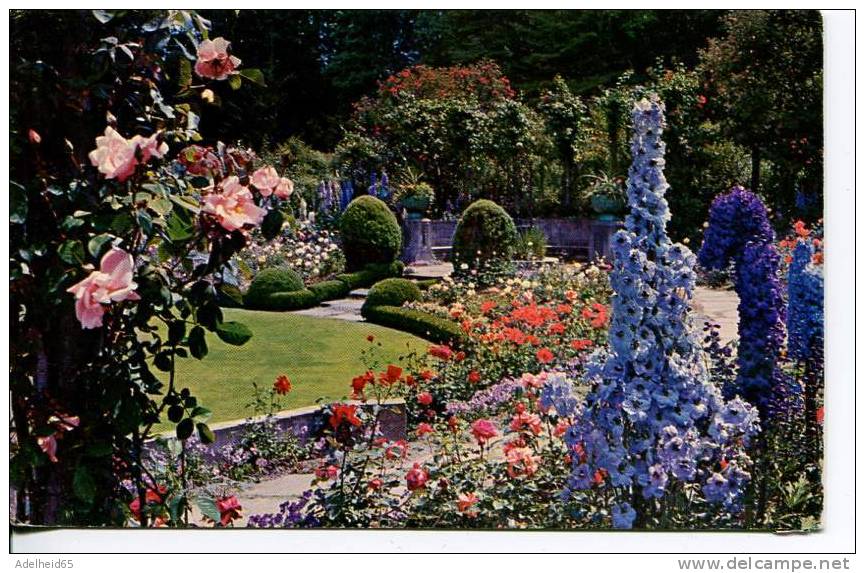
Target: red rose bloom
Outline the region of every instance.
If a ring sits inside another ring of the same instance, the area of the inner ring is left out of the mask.
[[[290,380],[286,375],[281,375],[277,377],[277,378],[273,386],[275,392],[280,395],[285,395],[292,390],[292,386]]]

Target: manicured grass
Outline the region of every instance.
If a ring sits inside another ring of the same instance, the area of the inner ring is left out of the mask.
[[[208,335],[209,354],[201,361],[191,358],[178,361],[175,382],[178,388],[188,387],[201,403],[213,411],[210,423],[245,418],[253,413],[246,406],[252,401],[252,383],[256,382],[260,388],[269,389],[278,375],[288,375],[294,389],[282,399],[282,408],[288,409],[314,405],[319,397],[337,401],[351,393],[351,379],[366,370],[360,356],[362,350],[377,347],[377,355],[385,362],[394,362],[409,349],[423,351],[430,343],[412,335],[375,325],[297,315],[289,313],[223,309],[225,320],[244,322],[253,332],[253,337],[242,347],[226,345],[214,335]],[[372,345],[366,338],[371,334],[376,337]]]

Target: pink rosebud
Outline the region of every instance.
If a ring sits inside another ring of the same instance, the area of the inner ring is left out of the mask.
[[[41,137],[39,133],[33,129],[29,129],[28,133],[28,137],[29,141],[33,144],[37,144],[41,143]]]
[[[281,177],[279,183],[274,190],[274,194],[280,199],[288,199],[293,193],[294,189],[294,185],[292,180],[284,177]]]
[[[40,448],[48,457],[50,461],[56,463],[58,460],[56,456],[57,446],[57,441],[53,434],[49,436],[42,436],[37,438],[37,443]]]
[[[197,48],[197,61],[194,68],[197,75],[203,78],[218,80],[223,80],[228,78],[241,63],[241,60],[234,56],[229,55],[230,42],[221,37],[211,40],[205,40],[200,43]]]

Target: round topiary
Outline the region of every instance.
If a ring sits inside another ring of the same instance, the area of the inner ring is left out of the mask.
[[[483,270],[492,272],[503,271],[513,256],[519,237],[514,221],[505,210],[493,201],[482,199],[471,204],[463,213],[457,225],[453,240],[453,260],[455,271],[458,275],[472,269]]]
[[[390,306],[401,307],[404,303],[417,301],[422,298],[422,294],[418,286],[410,280],[398,278],[388,278],[377,283],[370,289],[363,307],[365,309],[378,306]]]
[[[302,279],[294,270],[287,268],[266,268],[259,272],[253,280],[244,298],[245,303],[251,307],[262,307],[266,304],[266,300],[269,295],[280,292],[292,292],[299,291],[304,289],[304,284]]]
[[[360,270],[370,263],[393,263],[400,253],[402,245],[402,233],[397,219],[384,202],[374,197],[366,195],[353,200],[342,215],[339,224],[347,270],[352,271]]]

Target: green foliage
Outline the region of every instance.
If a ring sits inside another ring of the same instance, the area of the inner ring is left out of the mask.
[[[259,310],[280,311],[285,311],[300,310],[313,307],[319,304],[319,298],[315,293],[307,289],[292,291],[275,292],[267,295],[258,300],[255,304],[247,302],[247,308]]]
[[[404,265],[401,261],[395,261],[389,264],[372,264],[368,265],[361,270],[351,273],[345,273],[335,276],[336,280],[342,281],[348,286],[350,290],[368,287],[385,278],[402,276]]]
[[[316,283],[309,286],[308,289],[315,294],[319,302],[324,301],[342,298],[348,295],[351,289],[347,282],[335,279]]]
[[[452,321],[422,311],[392,306],[376,306],[372,307],[365,307],[364,317],[368,322],[414,334],[433,342],[443,344],[450,344],[457,347],[463,344],[465,340],[465,336],[459,325]]]
[[[747,10],[732,12],[723,19],[724,35],[711,41],[702,53],[700,68],[708,85],[708,105],[719,119],[725,136],[752,152],[756,166],[764,158],[780,165],[785,179],[777,190],[776,206],[790,209],[794,202],[793,190],[799,183],[804,191],[822,198],[823,102],[823,32],[821,14],[815,10]],[[758,183],[759,173],[752,173],[753,180]]]
[[[376,306],[392,306],[399,307],[408,302],[419,301],[422,297],[421,291],[415,283],[407,279],[397,278],[389,278],[376,283],[370,290],[362,308],[362,313],[367,309]]]
[[[546,254],[547,242],[546,237],[542,231],[535,227],[532,227],[520,232],[515,246],[514,253],[515,258],[525,260],[542,259]]]
[[[384,202],[374,197],[366,195],[353,200],[348,206],[339,221],[342,244],[346,259],[347,269],[351,271],[359,270],[372,263],[390,264],[396,260],[402,247],[402,232],[396,218]]]
[[[301,291],[304,287],[303,279],[292,269],[282,267],[264,269],[256,275],[244,297],[245,302],[249,308],[260,308],[268,303],[264,301],[272,294],[277,293]]]
[[[490,200],[478,200],[469,206],[464,212],[455,230],[453,241],[453,261],[456,274],[465,274],[473,270],[484,268],[493,272],[506,270],[507,263],[512,259],[519,237],[513,220],[503,208]]]

